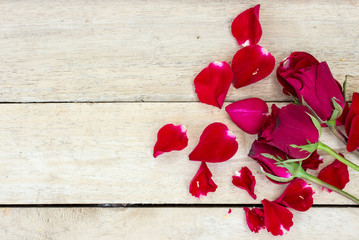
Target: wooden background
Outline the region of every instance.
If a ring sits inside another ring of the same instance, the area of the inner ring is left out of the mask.
[[[285,187],[269,183],[260,172],[258,166],[247,155],[254,136],[246,135],[231,122],[225,111],[198,102],[193,85],[194,76],[212,61],[230,61],[239,48],[230,32],[230,25],[234,16],[257,3],[250,1],[180,1],[158,0],[87,1],[83,0],[63,1],[18,1],[2,0],[0,4],[0,137],[0,206],[0,239],[250,239],[275,239],[264,230],[259,234],[251,233],[246,225],[242,207],[258,204],[263,197],[274,201]],[[327,61],[336,79],[342,82],[348,74],[348,97],[359,88],[359,1],[353,0],[289,1],[261,1],[260,19],[264,30],[260,44],[274,55],[278,63],[293,51],[307,51],[322,61]],[[316,192],[314,196],[315,206],[306,213],[294,212],[294,227],[281,239],[357,239],[359,232],[359,209],[348,200],[334,193],[322,192],[319,187],[313,186]],[[240,146],[237,154],[228,162],[209,165],[219,190],[199,200],[188,193],[189,184],[200,163],[188,161],[188,155],[197,143],[202,130],[213,121],[224,122],[235,133]],[[152,153],[158,129],[169,122],[187,126],[190,145],[183,151],[166,154],[154,159]],[[285,104],[289,99],[283,95],[273,73],[259,83],[237,90],[231,87],[225,105],[244,98],[258,96],[270,103]],[[231,184],[231,175],[244,166],[249,166],[257,180],[256,193],[258,198],[255,202],[249,195]],[[345,189],[359,197],[359,174],[350,170],[351,181]],[[345,147],[325,130],[322,140],[341,152],[345,152]],[[347,154],[347,158],[359,161],[358,155]],[[327,164],[334,160],[323,153]],[[227,215],[229,207],[233,212]]]

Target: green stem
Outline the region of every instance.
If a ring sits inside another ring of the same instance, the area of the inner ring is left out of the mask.
[[[359,166],[348,160],[340,155],[331,148],[323,143],[321,142],[319,142],[318,147],[318,149],[326,152],[334,157],[338,160],[355,170],[359,172]]]
[[[298,177],[309,180],[310,181],[338,193],[339,194],[344,196],[351,200],[357,204],[359,204],[359,199],[352,195],[344,191],[329,184],[309,174],[302,169],[297,173],[297,177]]]

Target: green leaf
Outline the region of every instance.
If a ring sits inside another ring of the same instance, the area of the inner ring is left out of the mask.
[[[343,111],[343,108],[337,103],[339,102],[337,102],[335,97],[334,96],[331,100],[333,104],[334,108],[334,109],[330,118],[327,122],[327,124],[333,124],[333,121],[334,123],[336,119],[340,117]]]
[[[308,113],[307,113],[310,117],[313,123],[317,129],[319,133],[319,137],[320,137],[322,133],[322,129],[321,124],[318,120],[317,118],[312,115]]]
[[[308,151],[306,152],[312,153],[318,148],[319,142],[315,143],[311,143],[306,145],[299,146],[294,144],[290,145],[291,147],[300,149],[302,151]]]

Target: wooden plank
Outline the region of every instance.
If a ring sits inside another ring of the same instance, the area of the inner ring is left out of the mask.
[[[24,204],[95,203],[257,203],[264,198],[273,199],[279,196],[284,187],[268,182],[259,171],[257,164],[247,156],[252,142],[256,137],[245,134],[232,123],[225,111],[199,103],[133,103],[79,104],[1,104],[0,125],[0,134],[2,141],[0,148],[0,204]],[[237,137],[240,146],[236,155],[229,161],[219,164],[208,164],[219,189],[200,201],[188,194],[188,186],[200,163],[188,161],[188,155],[197,144],[200,134],[207,125],[216,121],[226,123]],[[168,123],[183,124],[188,128],[189,146],[183,151],[170,153],[154,159],[152,153],[158,129]],[[257,179],[256,191],[258,198],[255,202],[247,193],[234,187],[231,183],[233,173],[246,165],[252,169]],[[316,186],[315,203],[320,204],[351,204],[351,202],[336,194],[323,192]],[[344,146],[325,130],[323,139],[337,150],[344,151]],[[348,191],[359,196],[359,190],[354,183],[359,181],[359,174],[351,171],[351,182],[346,186]],[[356,159],[352,155],[345,155],[349,158]],[[325,157],[329,163],[332,159]]]
[[[199,1],[170,1],[166,0],[146,1],[133,1],[129,0],[115,1],[65,1],[0,1],[0,53],[0,102],[74,101],[197,101],[193,86],[193,77],[211,61],[220,60],[230,61],[238,48],[230,32],[230,24],[234,17],[242,11],[254,5],[252,1],[235,1],[237,0],[203,2]],[[332,69],[334,76],[342,83],[346,74],[350,74],[348,95],[359,88],[358,51],[359,14],[358,1],[309,1],[304,0],[292,2],[278,0],[274,1],[263,1],[260,14],[263,31],[263,35],[260,44],[267,48],[276,58],[278,62],[295,50],[308,51],[322,61],[326,60]],[[279,85],[273,75],[259,83],[237,91],[231,88],[227,100],[232,101],[251,96],[260,96],[266,100],[275,101],[289,100],[281,92]]]
[[[102,209],[94,208],[38,209],[34,208],[28,209],[8,209],[1,209],[0,224],[1,228],[0,235],[1,239],[90,239],[278,239],[264,230],[257,234],[250,232],[246,224],[243,209],[234,207],[231,214],[227,215],[228,208],[140,208]],[[285,240],[310,238],[311,239],[344,239],[353,240],[358,238],[359,208],[313,208],[304,213],[294,211],[294,226],[280,238]]]

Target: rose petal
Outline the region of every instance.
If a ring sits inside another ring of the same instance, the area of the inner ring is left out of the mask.
[[[215,163],[218,162],[222,162],[228,160],[237,152],[238,146],[235,135],[230,131],[228,130],[227,126],[221,123],[217,122],[209,125],[205,128],[201,136],[198,144],[192,152],[190,153],[189,158],[191,160],[198,161],[211,162]]]
[[[251,134],[257,134],[262,128],[267,118],[266,113],[268,113],[268,107],[266,103],[262,99],[256,98],[249,98],[242,100],[238,101],[227,106],[225,109],[234,123],[241,129],[245,132]]]
[[[234,55],[232,62],[232,68],[234,79],[234,87],[237,88],[243,87],[264,79],[266,77],[273,71],[275,63],[275,58],[265,49],[258,45],[253,46],[248,46],[241,49]]]
[[[232,34],[236,39],[239,45],[256,45],[259,41],[261,37],[262,33],[261,24],[260,26],[259,17],[259,12],[260,6],[259,4],[254,7],[248,9],[240,14],[233,20],[231,28],[232,32]]]
[[[271,114],[268,116],[267,117],[265,122],[259,134],[259,140],[268,141],[272,140],[272,133],[274,130],[276,126],[277,120],[279,113],[280,109],[274,104],[272,104],[271,109]]]
[[[359,115],[359,93],[355,92],[354,94],[353,92],[352,103],[351,105],[345,121],[345,129],[348,136],[350,131],[350,130],[353,119],[355,116]]]
[[[313,197],[314,192],[312,188],[305,181],[301,179],[294,179],[286,188],[283,193],[275,202],[298,211],[307,211],[313,204]]]
[[[265,199],[262,202],[264,210],[264,216],[265,228],[266,226],[268,232],[270,232],[275,236],[279,235],[283,235],[283,228],[289,231],[294,222],[292,221],[293,215],[287,208],[280,205],[274,202],[269,201]]]
[[[341,162],[337,160],[336,160],[332,162],[332,163],[321,170],[318,175],[318,178],[325,182],[330,184],[342,190],[349,181],[349,174],[347,165],[346,165]],[[331,190],[327,189],[328,192],[331,192]],[[325,189],[324,186],[323,189]]]
[[[195,90],[200,101],[200,102],[214,106],[220,108],[222,107],[224,101],[233,78],[233,76],[231,68],[227,62],[212,62],[205,68],[196,76],[194,80]]]
[[[315,170],[317,170],[320,164],[323,163],[323,157],[318,154],[317,151],[314,151],[306,160],[302,161],[302,165],[301,165],[304,170],[310,169]]]
[[[176,126],[172,124],[167,124],[160,129],[157,134],[157,141],[154,147],[153,155],[155,159],[158,155],[165,153],[163,152],[169,152],[175,150],[181,150],[185,148],[188,144],[187,131],[184,125],[180,125]]]
[[[255,177],[253,176],[251,171],[246,167],[242,167],[240,171],[235,173],[237,174],[233,176],[232,177],[232,183],[237,187],[246,190],[253,199],[256,199],[257,197],[254,193],[254,189],[256,182]]]
[[[257,140],[253,142],[252,147],[248,155],[250,157],[255,160],[260,164],[264,171],[270,174],[280,177],[284,178],[288,178],[288,179],[292,177],[292,174],[285,168],[281,167],[277,165],[275,160],[266,157],[261,154],[267,153],[265,154],[271,154],[272,156],[279,157],[283,159],[287,159],[287,155],[283,152],[275,147],[270,145],[265,142],[257,141]],[[278,182],[271,180],[273,179],[267,178],[271,181],[275,183],[283,184],[282,182]]]
[[[245,211],[246,219],[247,224],[249,228],[252,232],[258,233],[259,231],[260,230],[265,228],[264,219],[264,213],[263,209],[255,208],[249,209],[248,207],[244,207],[243,210]]]
[[[345,105],[343,111],[341,115],[336,121],[336,123],[338,126],[343,125],[345,124],[347,115],[348,115],[349,110],[349,106],[348,102],[345,102]]]
[[[194,196],[198,198],[202,196],[207,196],[208,191],[209,192],[215,192],[217,188],[217,186],[212,179],[212,174],[208,168],[205,162],[202,162],[198,171],[194,177],[191,181],[189,188],[189,192]]]
[[[348,138],[347,147],[348,152],[351,152],[357,149],[359,149],[359,114],[352,119],[351,126]]]

